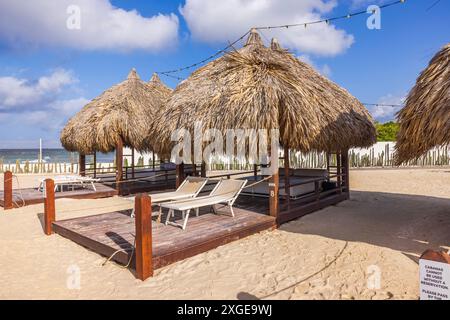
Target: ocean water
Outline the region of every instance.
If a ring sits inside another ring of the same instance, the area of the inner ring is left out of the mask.
[[[32,162],[37,162],[39,157],[39,149],[0,149],[0,160],[5,164],[15,164],[17,160],[22,163],[27,161]],[[43,157],[43,161],[49,163],[74,163],[78,162],[78,153],[68,152],[63,149],[42,149]],[[97,162],[114,162],[114,153],[110,153],[106,154],[98,153],[97,156]]]

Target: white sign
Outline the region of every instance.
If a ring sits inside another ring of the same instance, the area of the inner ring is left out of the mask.
[[[433,261],[424,259],[420,259],[419,263],[420,275],[420,300],[450,300],[450,264]]]

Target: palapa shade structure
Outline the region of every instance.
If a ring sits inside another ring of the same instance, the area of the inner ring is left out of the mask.
[[[149,83],[143,82],[133,68],[125,81],[112,87],[83,107],[81,111],[71,118],[62,131],[60,139],[62,144],[66,150],[80,153],[79,170],[81,175],[85,175],[85,155],[94,153],[94,177],[96,173],[95,166],[95,153],[116,151],[116,188],[121,191],[120,184],[123,172],[123,147],[128,145],[132,150],[132,160],[134,156],[134,150],[145,151],[152,150],[152,147],[145,138],[148,133],[149,126],[154,116],[167,100],[172,90],[164,85],[155,73]],[[134,179],[134,159],[132,163],[132,176]]]
[[[404,108],[398,113],[397,118],[400,128],[397,138],[396,151],[396,161],[397,165],[412,159],[417,158],[436,146],[450,144],[450,43],[445,46],[433,57],[428,66],[420,75],[417,80],[415,85],[410,92],[407,97]]]
[[[142,151],[150,150],[151,146],[145,138],[149,127],[157,111],[163,106],[172,91],[162,83],[155,73],[149,83],[142,82],[134,69],[129,74],[127,79],[121,83],[112,87],[93,100],[68,121],[61,134],[61,142],[66,150],[83,154],[91,154],[95,152],[107,153],[115,150],[116,146],[120,144]]]
[[[171,134],[174,130],[184,128],[193,131],[194,121],[202,121],[204,129],[213,128],[221,130],[232,129],[280,129],[280,143],[284,146],[301,151],[320,150],[330,151],[343,150],[356,146],[363,147],[372,145],[377,139],[372,119],[365,107],[344,89],[322,76],[311,67],[297,59],[291,54],[281,48],[275,39],[270,48],[265,47],[258,33],[252,30],[244,47],[237,51],[230,52],[197,70],[187,79],[179,84],[157,118],[152,125],[153,135],[148,138],[153,142],[158,152],[169,154],[172,146]]]

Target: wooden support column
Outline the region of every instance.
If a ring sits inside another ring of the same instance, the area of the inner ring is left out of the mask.
[[[192,171],[193,169],[192,174],[192,176],[196,177],[197,175],[198,177],[197,166],[196,164],[195,161],[192,161]]]
[[[6,171],[4,174],[4,210],[8,210],[13,208],[13,175],[11,171]]]
[[[156,152],[152,151],[152,163],[153,171],[155,168],[155,153]]]
[[[81,176],[85,176],[86,172],[86,156],[82,154],[80,154],[79,157],[79,175]]]
[[[132,179],[136,178],[135,177],[135,150],[134,148],[130,149],[132,150],[131,156],[132,168]]]
[[[340,150],[336,155],[337,164],[337,168],[336,173],[337,171],[337,176],[338,192],[341,193],[342,193],[342,177],[341,175],[342,171],[342,167],[341,156],[342,154]]]
[[[343,151],[342,152],[342,173],[346,175],[344,177],[343,175],[345,192],[347,195],[347,199],[349,199],[350,191],[350,171],[349,173],[350,167],[348,153],[349,153],[348,149]]]
[[[206,177],[206,163],[203,161],[202,160],[201,167],[201,177]]]
[[[288,146],[285,146],[284,149],[284,184],[285,192],[287,199],[288,207],[290,203],[290,182],[289,157],[289,150]]]
[[[55,220],[55,189],[54,181],[51,179],[46,179],[45,182],[45,189],[44,212],[44,231],[46,235],[51,235],[53,232],[52,228],[52,224]]]
[[[328,152],[326,152],[326,164],[328,175],[328,179],[327,179],[329,183],[330,179],[329,177],[330,175],[330,153]]]
[[[93,155],[94,171],[94,178],[98,177],[97,176],[97,160],[96,153],[95,151]]]
[[[176,188],[178,188],[184,180],[184,163],[180,163],[182,164],[176,165]]]
[[[279,201],[278,197],[279,193],[279,178],[278,169],[277,172],[273,175],[269,181],[269,211],[271,216],[278,218],[279,212]]]
[[[115,152],[116,160],[116,189],[119,193],[120,195],[122,185],[123,175],[123,142],[120,138],[116,146],[116,154]]]
[[[135,197],[135,226],[136,230],[135,259],[136,272],[137,278],[143,281],[152,276],[153,276],[152,247],[152,230],[151,207],[151,198],[145,194],[141,194]]]
[[[253,166],[253,172],[255,179],[256,179],[258,172],[258,166],[259,165],[255,164]]]

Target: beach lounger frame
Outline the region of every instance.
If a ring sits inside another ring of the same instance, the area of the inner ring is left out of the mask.
[[[178,195],[176,199],[172,198],[171,200],[170,198],[156,201],[152,198],[152,205],[159,206],[158,212],[152,213],[152,216],[157,216],[160,221],[162,213],[162,209],[159,204],[163,202],[191,199],[196,197],[202,190],[207,183],[209,178],[187,176],[183,181],[177,189],[174,191],[156,194],[159,195],[170,194],[174,194],[178,191],[182,189],[188,183],[194,181],[192,180],[202,181],[202,183],[199,187],[194,193],[188,194],[184,197]],[[134,218],[135,214],[135,209],[133,206],[131,217]],[[129,197],[128,200],[134,201],[134,197]]]
[[[213,213],[217,215],[217,210],[215,209],[215,205],[222,204],[229,207],[231,212],[232,217],[236,217],[233,209],[233,205],[248,181],[246,180],[231,180],[232,181],[241,183],[240,184],[239,188],[234,191],[234,193],[227,198],[220,198],[220,186],[230,180],[228,179],[221,179],[216,185],[208,196],[205,196],[187,200],[175,201],[168,203],[161,203],[159,207],[169,209],[166,219],[165,224],[180,227],[185,231],[191,210],[194,210],[197,217],[199,216],[199,208],[208,206],[212,207]],[[170,221],[170,216],[175,217],[175,210],[180,211],[182,214],[183,223],[181,224]],[[205,204],[201,201],[207,200],[210,198],[212,202]],[[186,207],[188,208],[180,209]]]
[[[61,179],[61,177],[54,179],[54,183],[55,185],[54,189],[55,193],[59,187],[62,192],[62,187],[66,185],[67,186],[72,186],[72,190],[74,190],[74,187],[78,185],[84,188],[84,185],[87,184],[91,185],[91,186],[94,191],[98,191],[96,189],[95,182],[99,182],[101,180],[94,178],[86,177],[68,176],[64,176],[65,179]],[[46,195],[45,182],[46,179],[41,179],[38,188],[38,190],[43,192],[43,196],[45,197]]]

